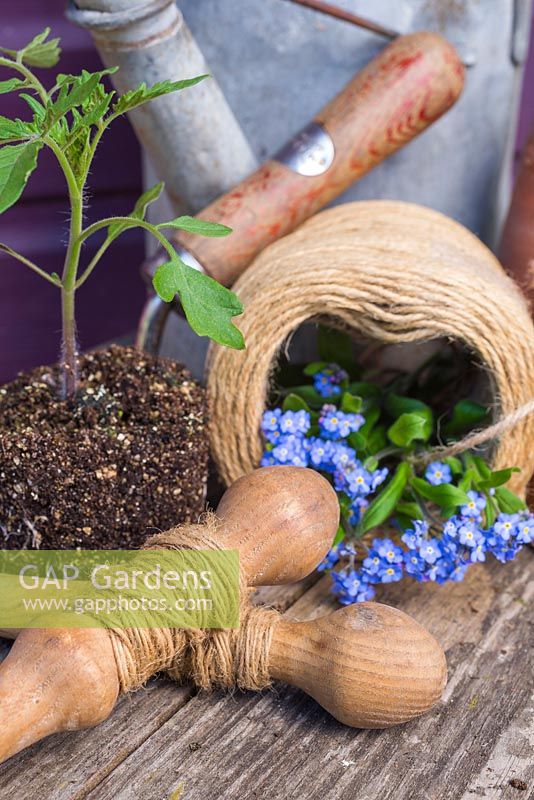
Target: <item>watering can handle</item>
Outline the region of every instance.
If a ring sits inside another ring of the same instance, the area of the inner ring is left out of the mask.
[[[422,32],[400,37],[382,51],[316,116],[314,120],[276,155],[233,189],[206,207],[198,216],[203,219],[224,223],[234,229],[231,236],[216,240],[180,233],[176,241],[205,271],[225,285],[232,285],[256,255],[273,241],[287,234],[348,188],[351,184],[424,130],[454,104],[464,85],[464,68],[453,46],[438,34]]]

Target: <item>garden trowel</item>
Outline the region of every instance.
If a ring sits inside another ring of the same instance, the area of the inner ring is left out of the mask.
[[[438,34],[423,32],[399,37],[376,57],[306,126],[275,155],[233,189],[204,208],[198,217],[228,225],[234,232],[224,239],[206,239],[186,233],[179,233],[174,240],[179,254],[184,262],[208,274],[229,287],[257,254],[273,241],[286,235],[336,197],[375,166],[424,130],[454,104],[464,85],[464,68],[458,55],[450,43]],[[158,351],[169,306],[153,296],[148,302],[141,320],[138,336],[138,345],[152,352]],[[160,252],[144,264],[144,273],[149,282],[165,257]]]

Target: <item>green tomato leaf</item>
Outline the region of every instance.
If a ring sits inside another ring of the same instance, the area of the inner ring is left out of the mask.
[[[499,487],[495,489],[495,494],[494,496],[501,512],[509,514],[513,514],[526,509],[527,507],[525,503],[515,494],[505,487]]]
[[[113,117],[122,114],[158,97],[193,86],[210,76],[206,74],[189,79],[174,81],[168,80],[157,83],[150,87],[143,83],[135,89],[125,93],[117,100],[112,109]]]
[[[513,473],[518,473],[522,470],[518,468],[508,468],[492,472],[490,477],[484,480],[479,482],[479,488],[484,491],[492,488],[496,488],[502,486],[509,481]]]
[[[85,70],[72,81],[63,81],[56,100],[46,108],[46,124],[49,129],[62,117],[68,112],[76,108],[81,107],[98,93],[100,99],[104,98],[105,92],[103,88],[99,91],[100,81],[104,76],[115,73],[118,68],[114,67],[92,73]],[[82,116],[78,123],[85,124]]]
[[[400,447],[407,447],[415,441],[428,441],[432,433],[433,425],[432,413],[429,408],[428,411],[422,410],[409,413],[402,413],[389,429],[387,434],[392,443]]]
[[[465,505],[471,501],[466,492],[459,488],[450,484],[443,484],[434,486],[422,479],[414,477],[411,482],[412,487],[423,497],[443,508],[454,507]]]
[[[344,392],[342,396],[341,403],[341,410],[346,413],[358,413],[361,411],[363,402],[361,397],[355,396],[348,392]]]
[[[6,145],[0,149],[0,213],[2,213],[16,202],[22,193],[31,174],[36,166],[38,153],[42,146],[42,142],[35,141],[11,146]]]
[[[26,81],[16,78],[12,78],[4,81],[0,81],[0,94],[3,94],[18,90],[26,86]]]
[[[476,427],[487,419],[489,412],[487,408],[473,401],[465,399],[459,402],[454,407],[451,419],[443,428],[444,433],[449,437],[456,436]]]
[[[351,337],[346,333],[320,325],[318,331],[318,349],[320,359],[325,362],[338,364],[346,370],[351,369],[354,365],[352,342]]]
[[[190,267],[177,257],[159,267],[154,276],[153,283],[155,290],[164,301],[169,302],[178,294],[187,319],[193,330],[200,336],[207,336],[220,344],[237,349],[244,349],[245,345],[242,333],[231,321],[233,317],[243,313],[243,306],[235,294],[208,276]]]
[[[15,140],[13,139],[23,140],[35,136],[35,131],[33,127],[30,123],[24,122],[18,119],[12,120],[2,116],[0,116],[0,141]]]
[[[108,228],[108,237],[116,238],[121,232],[135,225],[135,220],[144,220],[148,206],[159,198],[164,188],[164,183],[160,182],[142,194],[137,201],[132,211],[129,216],[132,218],[133,225],[130,225],[124,222],[111,224]]]
[[[142,194],[137,201],[131,214],[133,218],[144,220],[148,206],[159,198],[164,188],[164,183],[160,182],[149,189]]]
[[[21,93],[20,98],[24,100],[30,108],[34,114],[34,123],[37,124],[42,122],[45,116],[45,109],[43,105],[32,95],[25,93]]]
[[[361,533],[363,534],[385,522],[393,513],[397,504],[401,497],[408,481],[410,474],[410,466],[405,462],[401,462],[398,467],[394,475],[383,490],[378,494],[368,507],[363,516],[360,526]]]
[[[47,39],[50,34],[50,28],[46,27],[45,30],[33,38],[31,42],[22,49],[18,51],[18,58],[26,64],[35,67],[50,67],[54,66],[58,63],[61,52],[59,45],[60,38]]]
[[[310,408],[304,399],[293,393],[290,393],[284,400],[282,407],[284,411],[297,411],[304,410],[310,412]]]
[[[170,221],[161,223],[157,225],[158,229],[170,228],[174,228],[186,231],[190,233],[208,237],[223,237],[232,233],[232,229],[225,225],[219,223],[202,220],[191,216],[185,215]]]

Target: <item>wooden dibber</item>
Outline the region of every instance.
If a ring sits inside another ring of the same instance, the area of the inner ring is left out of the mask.
[[[268,659],[269,676],[304,689],[344,724],[360,727],[386,727],[407,720],[427,710],[439,699],[447,677],[444,655],[438,643],[412,619],[397,610],[371,602],[342,609],[329,616],[309,622],[293,622],[280,618],[274,620]],[[120,692],[117,664],[112,644],[113,633],[103,629],[30,629],[20,632],[7,659],[0,666],[0,762],[51,733],[93,726],[109,716]],[[313,471],[297,468],[273,467],[257,471],[235,482],[219,504],[221,547],[239,548],[241,564],[250,586],[297,580],[305,576],[326,554],[338,524],[339,509],[335,494],[326,480]]]

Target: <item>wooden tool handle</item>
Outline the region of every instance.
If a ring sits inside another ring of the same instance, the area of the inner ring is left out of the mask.
[[[304,690],[342,723],[357,728],[383,728],[404,722],[427,711],[441,697],[446,681],[446,664],[443,652],[435,639],[412,619],[396,609],[374,603],[361,603],[340,610],[326,617],[306,622],[293,622],[283,619],[275,623],[269,656],[269,672],[272,678],[284,681]],[[95,726],[111,713],[119,692],[117,668],[108,631],[103,629],[43,630],[24,630],[17,639],[10,654],[0,666],[0,762],[51,733]]]
[[[181,233],[176,240],[196,258],[208,273],[225,285],[231,285],[256,255],[270,243],[288,233],[351,185],[356,180],[416,136],[442,115],[457,99],[463,87],[464,68],[453,46],[438,34],[423,32],[401,37],[387,47],[360,72],[331,103],[318,114],[313,123],[274,158],[234,189],[204,209],[198,217],[230,225],[234,232],[225,239],[212,240]]]
[[[425,712],[435,704],[442,694],[447,676],[445,656],[438,642],[412,618],[397,609],[376,603],[358,603],[321,618],[297,623],[281,619],[275,630],[271,647],[269,671],[272,677],[301,688],[342,723],[356,728],[383,728],[402,723]]]
[[[245,577],[248,586],[273,585],[298,581],[308,575],[326,555],[331,546],[338,527],[340,513],[338,499],[330,483],[314,470],[298,467],[279,466],[260,468],[237,480],[224,494],[217,509],[216,515],[221,524],[209,532],[211,538],[216,540],[221,550],[238,550],[241,570]],[[182,542],[182,527],[174,534],[173,530],[153,536],[147,542],[148,547],[173,549],[176,541]]]

